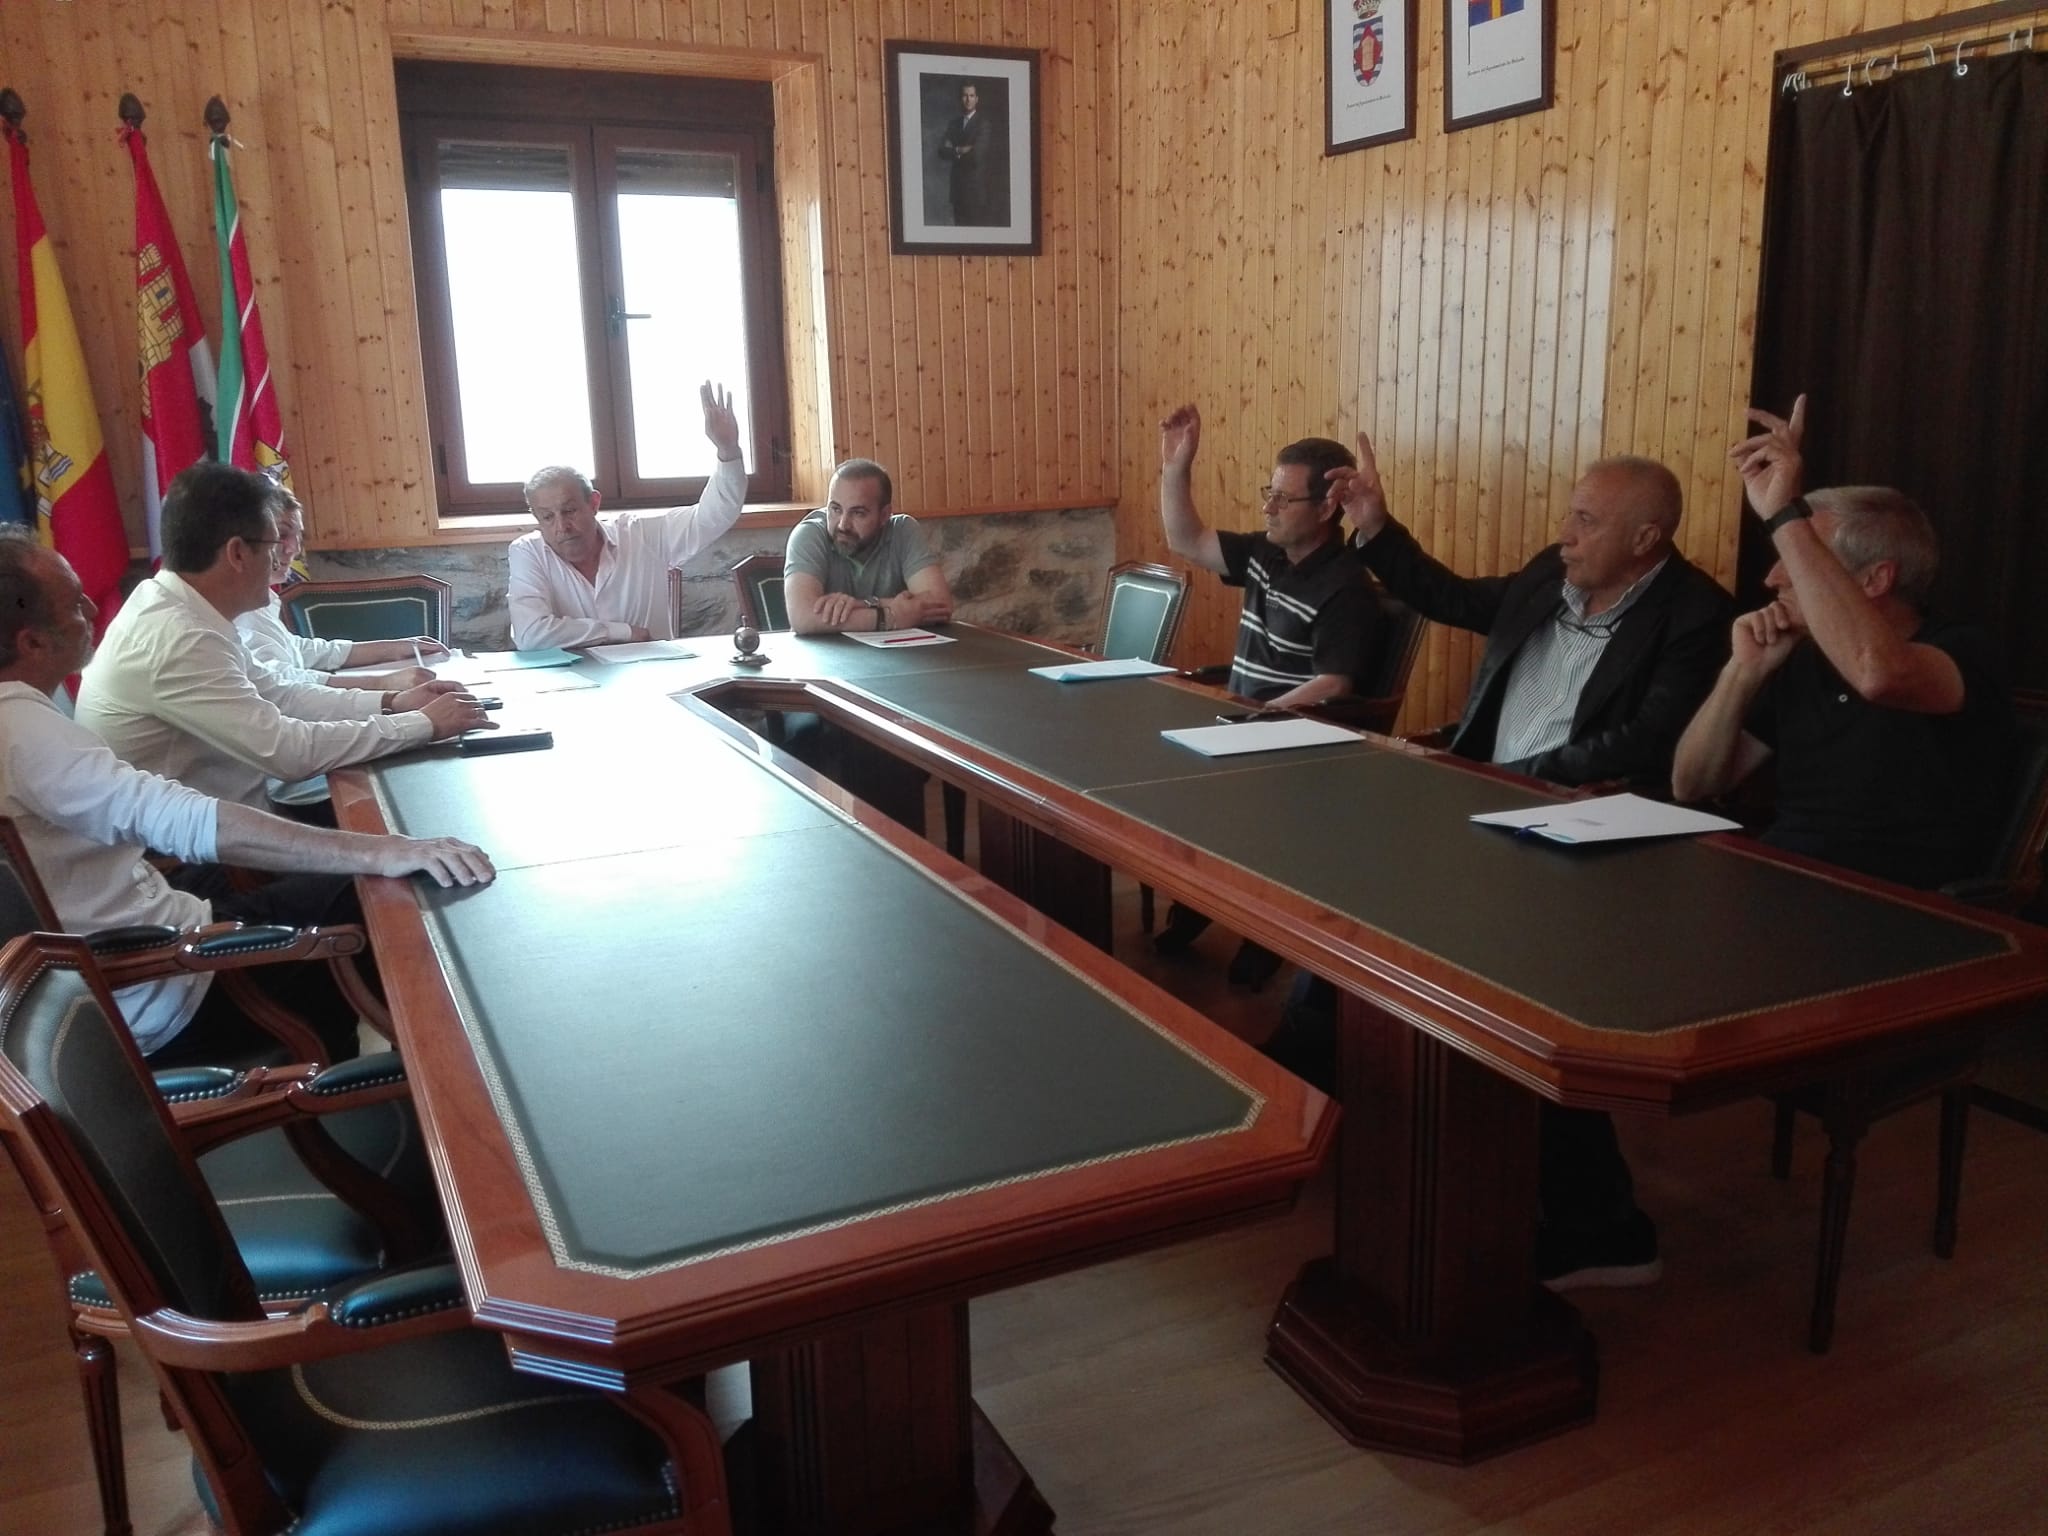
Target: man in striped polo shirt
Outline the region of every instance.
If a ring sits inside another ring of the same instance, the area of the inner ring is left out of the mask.
[[[1275,708],[1302,707],[1352,692],[1372,633],[1376,600],[1359,559],[1345,541],[1339,507],[1329,492],[1331,474],[1355,469],[1355,459],[1339,442],[1307,437],[1280,449],[1267,486],[1255,493],[1265,524],[1259,533],[1211,529],[1201,522],[1189,487],[1202,424],[1195,406],[1184,405],[1162,422],[1160,500],[1166,538],[1171,551],[1245,591],[1229,684],[1233,693]],[[1175,902],[1154,945],[1166,955],[1184,951],[1207,926],[1209,918]],[[1231,982],[1257,989],[1279,969],[1279,958],[1246,940],[1229,968]]]
[[[1302,707],[1352,692],[1372,628],[1375,599],[1365,580],[1361,560],[1345,543],[1339,505],[1329,494],[1329,475],[1354,469],[1356,460],[1341,444],[1325,438],[1305,438],[1279,450],[1268,485],[1257,493],[1265,523],[1260,533],[1207,528],[1196,511],[1189,482],[1202,426],[1198,410],[1187,404],[1162,422],[1160,502],[1166,540],[1173,553],[1245,589],[1230,681],[1232,692],[1273,707]]]

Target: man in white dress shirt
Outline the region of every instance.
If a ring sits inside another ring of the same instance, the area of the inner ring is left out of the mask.
[[[660,511],[615,513],[599,518],[600,495],[581,470],[555,465],[536,471],[525,485],[526,504],[539,527],[513,542],[508,552],[508,603],[513,644],[517,649],[563,648],[673,638],[667,593],[667,570],[682,565],[733,526],[744,507],[746,484],[738,424],[728,392],[708,382],[701,387],[705,433],[717,450],[718,464],[697,505]]]
[[[422,663],[447,657],[447,646],[427,635],[379,641],[353,641],[302,636],[291,631],[283,619],[280,592],[274,588],[265,607],[238,615],[234,623],[253,661],[277,674],[281,680],[378,691],[401,690],[431,680],[434,674]],[[303,506],[292,492],[279,486],[276,503],[278,537],[275,570],[281,576],[290,571],[303,546]],[[337,676],[339,668],[357,668],[414,661],[386,673]]]
[[[135,590],[107,630],[77,694],[77,718],[130,763],[218,798],[265,809],[267,779],[297,781],[488,725],[482,706],[454,683],[435,682],[381,693],[280,681],[254,665],[234,626],[235,617],[267,605],[278,538],[274,508],[277,488],[260,474],[217,463],[201,463],[182,472],[172,484],[163,509],[164,568]]]
[[[327,918],[347,875],[428,873],[442,885],[488,883],[494,871],[482,851],[459,840],[372,836],[312,828],[210,797],[122,762],[94,734],[65,717],[52,698],[60,683],[91,659],[94,606],[65,560],[16,529],[0,529],[0,814],[12,819],[67,931],[85,933],[124,926],[166,924],[182,929],[229,918],[294,923]],[[159,1059],[200,1060],[231,1054],[255,1028],[200,972],[123,988],[117,998],[141,1049]],[[256,890],[212,900],[175,888],[143,855],[146,847],[207,865],[220,858],[259,868],[300,873]],[[323,964],[261,967],[259,984],[285,1005],[321,1023],[321,1009],[305,1007],[309,993],[333,993]],[[354,1054],[353,1014],[327,1010],[337,1056]]]

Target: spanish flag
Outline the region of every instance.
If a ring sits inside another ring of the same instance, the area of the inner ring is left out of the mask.
[[[121,581],[129,563],[128,547],[82,351],[56,258],[31,185],[27,138],[11,120],[3,128],[9,144],[18,249],[18,270],[24,357],[24,401],[39,536],[66,558],[99,611],[98,628],[103,632],[121,603]]]
[[[214,210],[222,289],[222,335],[216,408],[217,458],[240,467],[268,472],[289,490],[291,481],[283,445],[283,432],[256,300],[253,278],[228,159],[230,139],[225,129],[226,111],[215,97],[209,104],[210,123],[217,108],[221,126],[212,136],[210,153],[214,163]]]
[[[151,558],[161,557],[161,507],[171,481],[180,471],[207,456],[211,448],[210,413],[216,381],[196,298],[150,164],[137,101],[132,126],[122,130],[134,167],[138,346],[142,391],[142,493]]]

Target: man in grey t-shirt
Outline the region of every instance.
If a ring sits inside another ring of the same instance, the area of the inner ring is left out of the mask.
[[[922,530],[910,516],[891,514],[893,488],[887,470],[870,459],[853,459],[839,465],[830,484],[827,506],[809,515],[791,531],[785,557],[785,594],[791,626],[796,633],[893,630],[941,621],[951,616],[952,598],[942,569]]]

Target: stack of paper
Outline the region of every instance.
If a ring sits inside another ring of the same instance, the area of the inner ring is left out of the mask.
[[[606,664],[620,664],[640,661],[685,659],[695,656],[695,652],[678,640],[652,640],[641,642],[626,642],[595,645],[586,648],[586,654],[595,661]]]
[[[1208,756],[1224,756],[1326,745],[1355,743],[1361,738],[1347,729],[1311,719],[1289,717],[1272,720],[1262,720],[1203,727],[1162,730],[1163,738]]]
[[[1032,674],[1058,682],[1084,681],[1146,676],[1174,672],[1173,668],[1146,660],[1133,658],[1067,663],[1026,669]]]
[[[952,639],[924,629],[904,629],[888,631],[864,632],[849,632],[844,637],[867,645],[881,647],[910,647],[954,643]]]
[[[1696,834],[1713,831],[1738,830],[1740,824],[1722,817],[1625,793],[1573,802],[1567,801],[1514,811],[1474,814],[1470,819],[1475,823],[1509,828],[1521,835],[1540,837],[1560,843],[1574,844]]]

